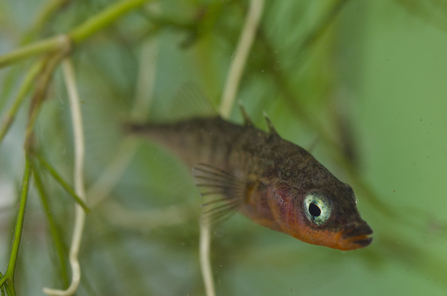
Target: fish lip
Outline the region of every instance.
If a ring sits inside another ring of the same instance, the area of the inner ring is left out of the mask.
[[[371,235],[373,232],[373,231],[369,225],[365,223],[363,223],[359,225],[354,225],[344,230],[342,236],[345,239],[352,239],[358,237]]]
[[[351,250],[365,247],[371,244],[373,238],[369,236],[372,235],[373,231],[369,225],[365,222],[353,225],[349,227],[343,231],[340,237],[341,243],[346,249]]]
[[[357,238],[356,238],[353,240],[352,241],[353,244],[357,245],[361,248],[365,247],[371,244],[373,238],[368,236],[362,236]]]

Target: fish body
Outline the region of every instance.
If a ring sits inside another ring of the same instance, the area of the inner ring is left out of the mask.
[[[238,211],[253,221],[268,228],[285,233],[310,244],[321,245],[342,250],[352,250],[364,247],[370,244],[372,231],[366,222],[360,218],[356,205],[356,199],[352,188],[347,184],[340,181],[303,148],[281,138],[276,132],[268,119],[270,132],[265,132],[256,128],[249,121],[244,125],[234,124],[217,116],[210,118],[193,118],[169,124],[132,125],[132,131],[159,142],[177,154],[189,167],[193,168],[197,186],[203,189],[202,195],[206,201],[204,205],[212,220],[226,217],[230,213]]]

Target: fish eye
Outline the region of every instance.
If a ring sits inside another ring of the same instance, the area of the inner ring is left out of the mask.
[[[331,204],[328,198],[323,195],[319,194],[315,192],[310,192],[312,193],[307,194],[304,200],[304,209],[307,219],[316,225],[320,226],[327,222],[330,216],[331,212]]]

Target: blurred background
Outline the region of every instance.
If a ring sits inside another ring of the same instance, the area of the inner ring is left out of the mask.
[[[213,230],[212,263],[218,295],[445,295],[447,290],[447,202],[445,186],[447,174],[447,1],[398,0],[362,1],[334,0],[329,1],[266,1],[259,29],[248,59],[237,97],[242,100],[254,122],[260,129],[266,129],[262,112],[267,111],[280,136],[306,148],[313,147],[312,154],[339,178],[353,186],[362,216],[374,230],[373,244],[364,249],[347,252],[306,244],[286,235],[259,226],[238,214]],[[86,146],[85,175],[88,203],[93,211],[87,215],[80,255],[82,278],[77,295],[204,295],[198,255],[200,199],[187,167],[156,143],[127,137],[121,123],[128,121],[167,121],[172,118],[176,95],[184,85],[192,86],[219,106],[229,68],[249,6],[249,1],[162,0],[132,11],[73,48],[72,55],[80,94]],[[15,279],[19,295],[43,295],[42,287],[66,288],[71,278],[68,257],[74,218],[74,201],[45,170],[41,170],[44,187],[48,197],[49,210],[44,210],[34,181],[31,186]],[[0,55],[12,51],[20,46],[70,30],[117,2],[105,0],[74,1],[66,0],[4,1],[0,1]],[[69,183],[73,184],[73,139],[70,110],[62,73],[59,66],[52,76],[35,128],[36,145],[43,156]],[[0,147],[0,271],[4,274],[9,260],[24,165],[24,139],[30,93]],[[35,56],[0,69],[0,107],[4,118]],[[60,238],[56,240],[49,227],[48,214],[53,217]],[[235,107],[230,120],[237,123],[243,122]]]

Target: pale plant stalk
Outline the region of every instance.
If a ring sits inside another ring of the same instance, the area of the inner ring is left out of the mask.
[[[264,0],[251,0],[249,9],[245,23],[241,34],[239,40],[234,57],[231,63],[223,93],[223,97],[220,108],[220,113],[223,118],[227,118],[229,117],[236,98],[237,93],[248,55],[252,46],[261,17],[264,4]]]
[[[64,78],[67,88],[72,116],[72,120],[74,136],[75,155],[74,160],[74,174],[75,192],[81,199],[85,201],[84,181],[83,171],[85,150],[83,129],[81,109],[79,95],[77,89],[73,67],[71,60],[67,58],[62,63]],[[69,259],[72,270],[72,280],[70,286],[65,290],[59,290],[44,288],[43,292],[49,295],[67,296],[75,293],[80,283],[81,273],[78,257],[85,220],[85,213],[82,207],[78,203],[75,206],[75,223],[73,233],[72,243],[70,249]]]
[[[147,120],[153,96],[152,97],[155,82],[157,57],[158,51],[158,42],[155,38],[150,38],[142,44],[141,49],[140,56],[139,73],[136,88],[136,94],[135,101],[130,118],[139,122],[144,122]],[[158,4],[157,2],[152,4]]]
[[[205,221],[204,216],[202,216],[202,220],[200,226],[200,262],[202,274],[203,279],[205,287],[205,292],[206,296],[214,296],[216,295],[210,259],[211,237],[211,227],[209,221]]]
[[[264,0],[251,0],[249,9],[242,32],[239,39],[234,58],[230,66],[223,94],[223,97],[220,108],[220,115],[224,118],[228,118],[233,107],[240,82],[247,59],[254,40],[261,17],[264,4]],[[216,296],[210,258],[211,236],[211,229],[209,221],[205,220],[205,216],[202,217],[200,232],[200,262],[205,291],[207,296]]]

